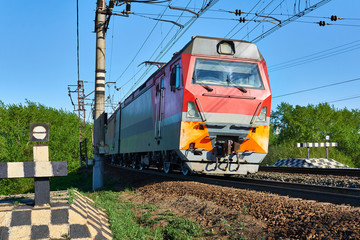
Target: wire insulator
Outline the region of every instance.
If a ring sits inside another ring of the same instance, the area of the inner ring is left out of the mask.
[[[237,20],[240,22],[245,23],[245,21],[248,21],[243,17],[242,19],[241,17]]]
[[[131,10],[131,2],[127,2],[126,5],[126,12],[130,12]]]
[[[242,14],[241,10],[237,9],[235,11],[235,15],[238,16],[240,16]]]
[[[114,1],[110,1],[109,4],[109,8],[114,8]]]
[[[319,26],[325,26],[326,25],[325,21],[320,21],[318,22]]]
[[[333,15],[330,17],[331,21],[337,21],[338,19],[339,18],[335,15]]]

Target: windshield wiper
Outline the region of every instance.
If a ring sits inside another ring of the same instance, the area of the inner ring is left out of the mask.
[[[229,76],[229,73],[227,76],[226,82],[227,81],[229,87],[231,83],[231,86],[235,87],[244,93],[248,92],[247,91],[245,88],[237,85],[234,84],[236,83],[233,83]]]
[[[194,82],[198,84],[205,88],[207,91],[212,92],[213,91],[213,87],[212,89],[211,87],[207,85],[202,83],[197,83],[196,80],[197,82],[197,78],[194,76],[193,75],[193,80],[196,81]]]
[[[244,93],[248,92],[247,91],[246,89],[240,86],[233,86],[235,87]]]
[[[213,91],[213,87],[212,89],[210,86],[203,84],[199,84],[202,86],[208,91],[211,92]]]

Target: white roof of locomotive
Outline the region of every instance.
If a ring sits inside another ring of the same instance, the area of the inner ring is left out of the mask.
[[[195,36],[180,52],[179,50],[178,54],[182,54],[191,53],[191,54],[223,56],[225,54],[220,54],[217,47],[220,43],[225,41],[234,43],[235,53],[232,55],[226,55],[231,56],[237,58],[247,58],[251,59],[264,60],[256,45],[253,43],[241,40],[226,39],[220,38],[205,37],[201,36]]]

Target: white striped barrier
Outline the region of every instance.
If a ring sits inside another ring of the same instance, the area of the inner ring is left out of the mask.
[[[311,147],[326,147],[326,159],[329,159],[328,154],[328,147],[337,147],[338,145],[338,143],[336,142],[324,142],[320,143],[297,143],[297,147],[307,147],[307,157],[309,160],[310,156],[309,149]]]
[[[67,176],[67,161],[62,161],[52,162],[0,162],[0,178],[23,178],[44,177]]]
[[[336,142],[324,142],[322,143],[297,143],[297,147],[337,147],[338,145],[338,143]]]

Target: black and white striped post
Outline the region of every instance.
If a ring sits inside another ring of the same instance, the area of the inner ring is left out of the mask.
[[[321,143],[297,143],[297,147],[307,147],[307,158],[310,159],[309,148],[312,147],[326,147],[326,157],[328,160],[328,147],[337,147],[338,145],[338,143],[336,142],[325,142]]]
[[[49,167],[44,167],[41,172],[42,172],[44,176],[34,178],[35,198],[35,205],[42,205],[50,203],[50,192],[49,177],[48,177],[50,168]],[[30,141],[45,142],[49,141],[49,124],[30,123]],[[41,144],[37,144],[33,146],[33,152],[34,162],[43,164],[45,166],[45,164],[49,163],[49,156],[48,145]]]
[[[328,154],[328,147],[326,147],[326,159],[329,159]],[[325,138],[326,141],[329,141],[330,140],[330,136],[328,135],[326,135]]]
[[[49,162],[49,155],[48,146],[43,144],[38,144],[33,146],[33,156],[34,162],[0,162],[0,178],[34,178],[35,198],[35,205],[39,206],[40,205],[50,204],[50,192],[49,177],[62,176],[67,176],[67,162],[63,161]],[[44,142],[49,140],[49,124],[43,123],[30,123],[30,141]]]

